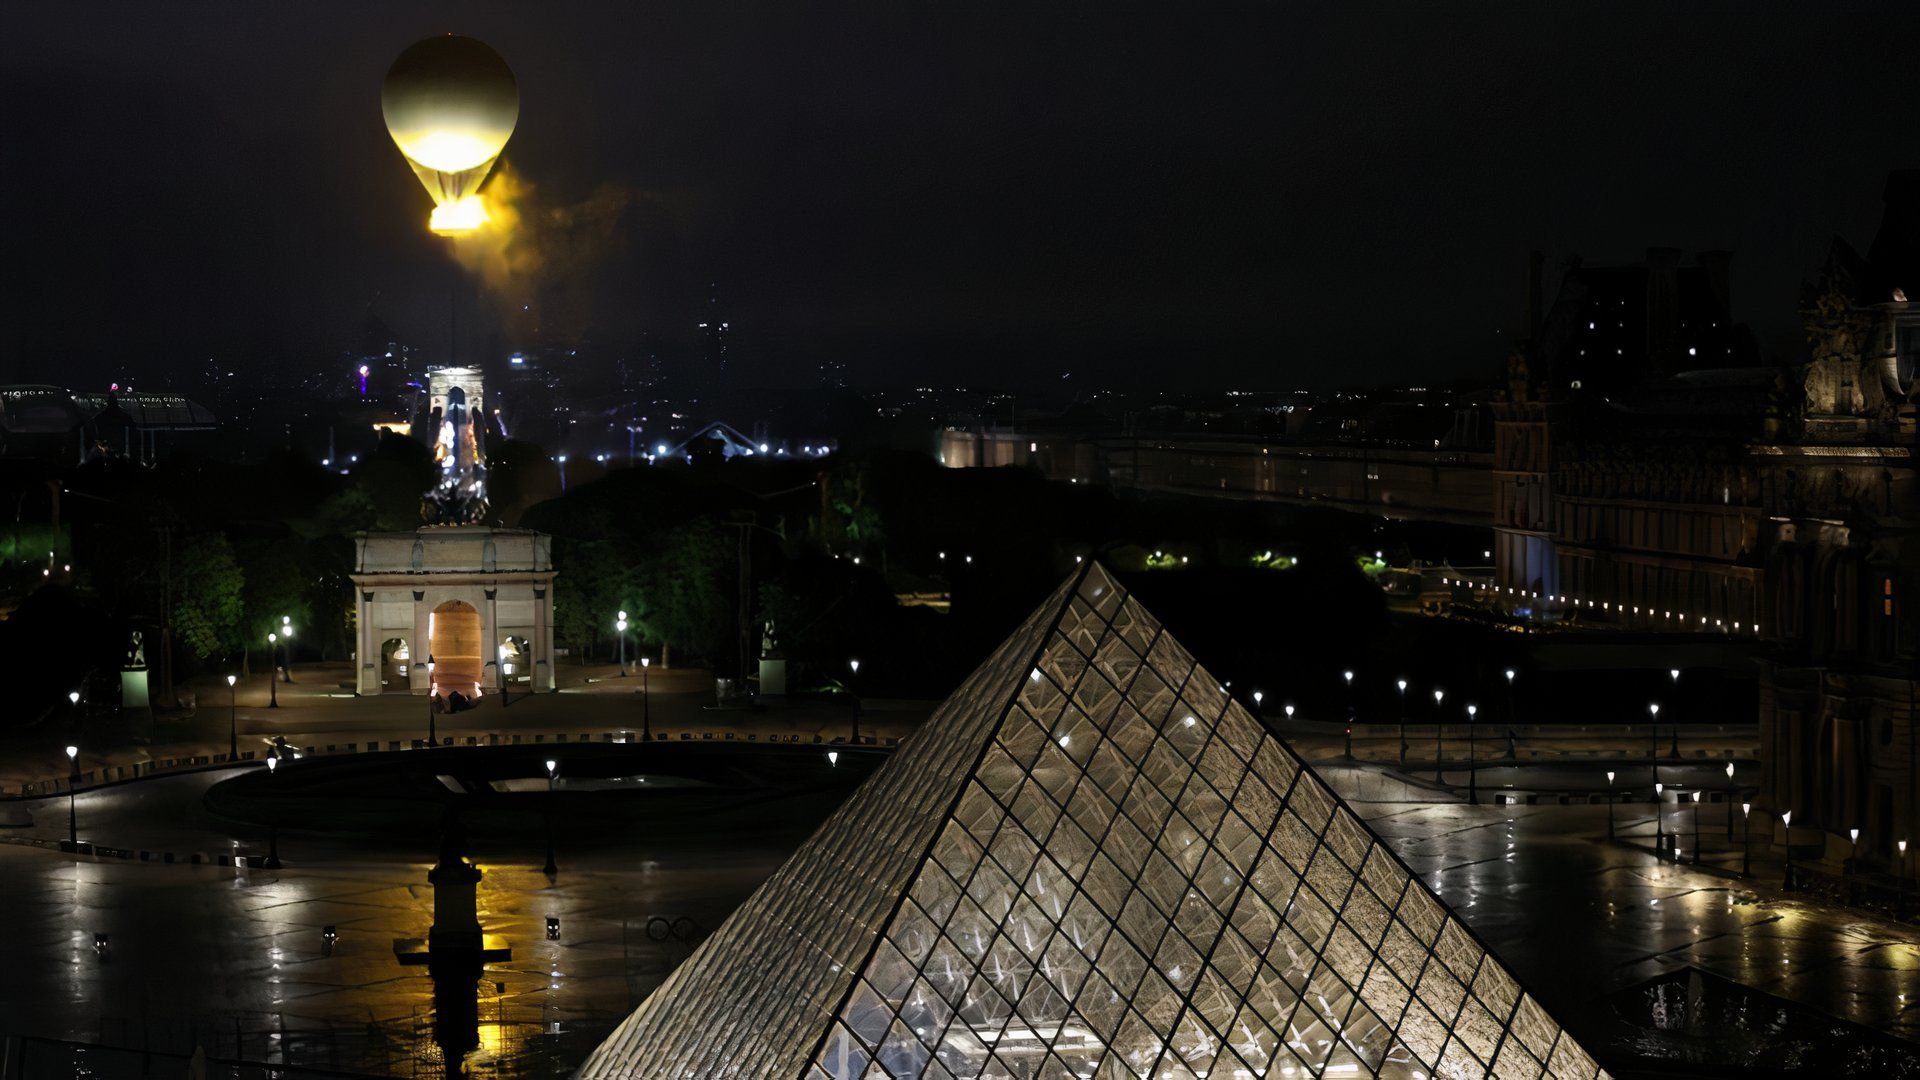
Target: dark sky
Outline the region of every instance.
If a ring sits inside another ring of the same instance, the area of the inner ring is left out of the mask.
[[[501,51],[520,79],[523,113],[506,158],[533,189],[551,257],[532,288],[544,331],[616,344],[686,329],[714,281],[753,379],[804,383],[821,357],[843,357],[861,382],[1058,380],[1267,387],[1477,374],[1492,369],[1520,318],[1527,248],[1599,262],[1636,257],[1647,245],[1733,249],[1736,312],[1790,349],[1797,288],[1836,231],[1866,245],[1888,168],[1920,165],[1913,51],[1920,8],[1803,3],[1198,5],[874,4],[68,4],[13,0],[0,15],[0,379],[84,383],[110,376],[155,382],[212,356],[241,369],[333,364],[372,310],[429,350],[443,347],[452,264],[422,227],[429,204],[384,131],[377,102],[381,76],[401,47],[448,29],[480,37]]]

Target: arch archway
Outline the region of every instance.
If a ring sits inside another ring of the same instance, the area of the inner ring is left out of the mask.
[[[482,623],[479,612],[470,604],[458,600],[442,603],[429,616],[429,658],[435,663],[431,676],[431,693],[444,698],[456,692],[469,701],[480,697],[484,662]]]
[[[392,637],[384,640],[380,650],[380,677],[382,686],[396,686],[405,689],[411,656],[409,644],[404,637]]]

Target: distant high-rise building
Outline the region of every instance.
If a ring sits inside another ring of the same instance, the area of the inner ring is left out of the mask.
[[[729,350],[730,322],[718,298],[717,283],[710,283],[710,291],[696,328],[699,334],[702,369],[694,383],[711,393],[725,389],[729,383]]]

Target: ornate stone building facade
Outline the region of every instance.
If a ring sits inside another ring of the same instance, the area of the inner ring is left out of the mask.
[[[477,526],[425,527],[412,533],[379,533],[358,535],[353,574],[358,632],[356,689],[359,694],[429,693],[445,698],[457,691],[467,701],[496,694],[509,684],[543,692],[554,690],[551,538],[538,532]]]
[[[1920,308],[1905,297],[1920,286],[1920,173],[1896,173],[1888,184],[1886,218],[1866,258],[1839,239],[1801,304],[1809,350],[1799,363],[1767,368],[1745,351],[1724,299],[1724,255],[1702,256],[1703,288],[1669,289],[1665,277],[1690,271],[1658,248],[1638,270],[1572,271],[1553,310],[1509,361],[1508,388],[1495,407],[1496,582],[1504,588],[1580,597],[1577,618],[1637,630],[1708,629],[1757,639],[1761,666],[1759,720],[1764,770],[1758,806],[1772,818],[1793,811],[1793,843],[1801,856],[1890,866],[1902,840],[1920,840],[1920,737],[1916,736],[1915,628],[1902,602],[1920,578],[1920,508],[1914,463],[1913,373],[1920,350]]]

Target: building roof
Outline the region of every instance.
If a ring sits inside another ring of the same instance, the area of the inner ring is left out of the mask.
[[[216,416],[205,407],[181,395],[174,394],[120,391],[103,394],[85,393],[71,395],[73,402],[88,419],[95,419],[113,407],[126,416],[133,427],[143,430],[210,430],[217,425]]]
[[[828,821],[596,1050],[579,1072],[587,1080],[681,1077],[1153,1076],[1416,1075],[1595,1078],[1601,1070],[1364,823],[1213,679],[1103,568],[1090,564],[1063,584]]]

